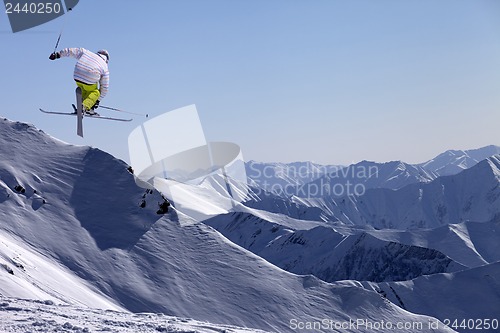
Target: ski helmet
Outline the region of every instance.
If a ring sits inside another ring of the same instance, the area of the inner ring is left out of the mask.
[[[102,49],[98,51],[97,50],[97,54],[100,54],[105,56],[106,58],[106,62],[109,62],[109,54],[107,50]]]

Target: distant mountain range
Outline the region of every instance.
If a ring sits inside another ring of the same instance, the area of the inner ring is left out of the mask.
[[[408,170],[417,170],[410,166],[396,162],[377,165],[364,163],[365,167],[374,167],[380,170],[404,170],[404,176],[395,176],[394,172],[377,177],[366,178],[365,183],[357,183],[364,188],[359,195],[331,196],[303,196],[293,195],[288,198],[265,191],[257,187],[252,188],[253,197],[245,203],[247,206],[287,215],[291,217],[319,221],[339,221],[346,225],[368,226],[380,229],[386,228],[395,229],[408,229],[437,227],[445,224],[469,221],[489,221],[495,219],[500,211],[500,190],[499,186],[500,162],[500,155],[493,155],[455,175],[428,177],[429,173],[418,182],[417,175],[425,175],[417,171],[410,178]],[[392,185],[396,183],[401,184],[406,181],[410,183],[401,187]],[[347,182],[354,182],[354,178],[350,179],[342,178]],[[492,145],[484,152],[493,152]],[[315,185],[325,177],[311,183]],[[340,181],[336,179],[336,186],[340,186]]]
[[[489,157],[500,154],[500,147],[498,146],[491,145],[482,148],[467,150],[449,150],[426,162],[418,165],[423,168],[432,172],[437,175],[442,176],[453,175],[472,167],[481,161]]]
[[[324,215],[329,216],[330,221],[338,220],[346,224],[363,226],[367,225],[375,228],[408,229],[437,227],[445,224],[471,221],[486,222],[497,218],[500,211],[500,155],[495,155],[456,175],[439,177],[429,183],[413,183],[397,190],[380,188],[368,190],[361,196],[348,196],[341,198],[292,198],[293,201],[302,205],[321,208]]]
[[[398,189],[410,184],[430,182],[440,176],[453,175],[471,167],[487,158],[500,153],[500,147],[492,145],[472,150],[450,150],[425,163],[413,165],[398,161],[383,163],[364,161],[348,166],[327,166],[315,164],[308,162],[297,162],[288,164],[278,163],[259,163],[252,161],[246,163],[247,175],[251,184],[271,193],[286,197],[294,196],[301,197],[338,197],[363,194],[366,190],[376,188]]]

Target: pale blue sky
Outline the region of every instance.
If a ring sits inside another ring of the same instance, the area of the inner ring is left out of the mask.
[[[37,28],[15,34],[11,33],[6,14],[0,12],[0,61],[2,68],[0,83],[0,116],[33,124],[47,133],[69,143],[98,147],[128,161],[127,137],[129,133],[146,118],[137,117],[127,124],[94,120],[85,121],[85,139],[77,138],[74,119],[40,114],[38,107],[70,112],[75,87],[72,78],[74,59],[63,59],[52,62],[46,57],[52,52],[61,27],[65,26],[59,47],[83,47],[93,50],[105,48],[110,52],[111,87],[103,104],[153,116],[190,104],[196,104],[208,141],[233,141],[241,146],[244,158],[262,161],[283,161],[310,160],[327,164],[347,164],[365,159],[378,161],[401,160],[413,163],[422,162],[447,149],[466,149],[500,143],[500,1],[496,0],[219,0],[134,1],[128,0],[82,0],[71,13]]]

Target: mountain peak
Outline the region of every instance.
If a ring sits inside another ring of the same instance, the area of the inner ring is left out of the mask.
[[[500,179],[500,154],[499,154],[492,156],[485,160],[484,163],[489,165],[495,176]]]
[[[449,150],[442,153],[429,161],[419,164],[422,167],[441,176],[443,176],[455,174],[473,166],[479,162],[486,159],[491,156],[496,154],[500,154],[500,146],[490,145],[481,148],[466,150]]]

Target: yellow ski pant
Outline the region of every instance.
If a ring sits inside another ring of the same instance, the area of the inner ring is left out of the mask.
[[[82,88],[82,103],[84,107],[88,110],[90,110],[94,105],[96,103],[100,96],[100,91],[99,91],[97,83],[93,84],[92,85],[83,83],[78,81],[75,81],[78,87]]]

